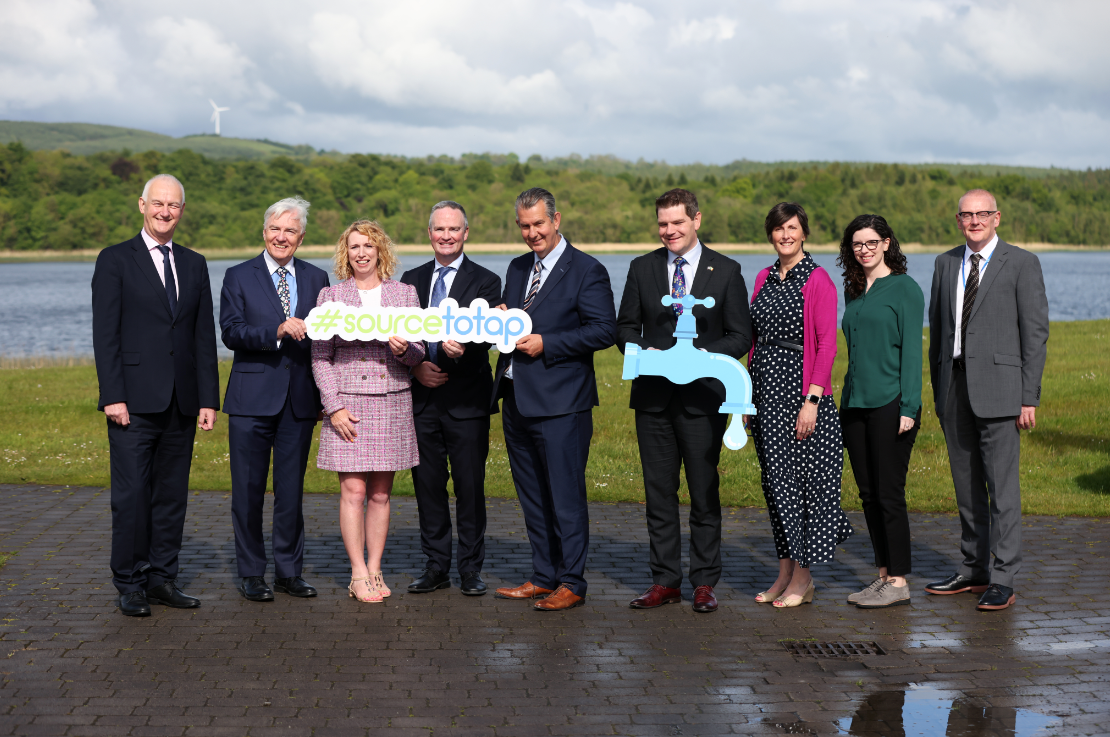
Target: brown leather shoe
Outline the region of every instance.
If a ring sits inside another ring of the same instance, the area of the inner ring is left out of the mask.
[[[630,602],[630,608],[639,609],[646,609],[655,608],[670,603],[677,603],[681,602],[681,596],[680,589],[676,588],[670,588],[655,584],[650,587],[645,593]]]
[[[526,582],[518,587],[504,587],[495,589],[495,598],[518,600],[525,599],[535,599],[542,598],[552,593],[552,590],[546,589],[536,586],[530,582]]]
[[[539,601],[532,607],[539,611],[560,611],[584,605],[585,597],[581,597],[574,594],[567,584],[560,584],[558,588],[552,593]]]
[[[693,612],[706,613],[717,611],[718,605],[712,586],[703,585],[696,588],[694,594]]]

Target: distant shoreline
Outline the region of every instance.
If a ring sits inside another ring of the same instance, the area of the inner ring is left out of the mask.
[[[35,250],[29,251],[0,250],[0,263],[57,262],[94,262],[100,249],[80,249],[68,251]],[[577,248],[592,254],[621,253],[646,253],[660,247],[659,243],[602,243],[598,244],[575,244]],[[1016,243],[1019,247],[1036,252],[1099,252],[1110,251],[1110,246],[1092,246],[1042,243]],[[262,244],[255,247],[226,249],[198,249],[208,260],[245,260],[261,253]],[[522,244],[503,243],[467,244],[466,249],[475,254],[502,254],[519,255],[525,251]],[[768,253],[772,247],[765,243],[719,243],[709,245],[717,251],[728,254]],[[334,252],[334,245],[305,245],[298,249],[299,256],[310,258],[329,258]],[[900,245],[905,253],[943,253],[957,244],[936,245],[911,243]],[[397,249],[401,255],[427,254],[430,246],[426,244],[398,244]],[[839,245],[835,243],[808,246],[807,250],[814,253],[837,253]]]

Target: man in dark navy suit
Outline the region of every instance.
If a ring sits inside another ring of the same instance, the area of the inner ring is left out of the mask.
[[[419,516],[422,549],[427,559],[425,570],[407,589],[412,593],[427,593],[450,586],[452,530],[447,481],[453,479],[458,535],[457,564],[462,594],[472,596],[484,595],[488,589],[480,575],[485,555],[486,510],[484,492],[485,468],[489,447],[492,380],[488,354],[490,344],[476,343],[463,344],[452,340],[428,344],[427,359],[413,369],[412,401],[420,462],[412,471]],[[479,297],[495,307],[501,302],[501,278],[467,258],[462,251],[468,235],[468,221],[463,206],[450,200],[432,206],[428,230],[435,259],[403,274],[401,281],[416,287],[422,308],[436,307],[448,297],[465,307]]]
[[[99,389],[98,407],[106,414],[110,453],[112,526],[111,568],[123,615],[149,616],[151,602],[177,608],[199,607],[200,601],[181,592],[176,584],[196,426],[211,431],[219,405],[219,385],[209,272],[204,257],[172,241],[186,202],[182,184],[170,174],[159,174],[147,182],[138,203],[145,225],[135,238],[100,251],[92,280],[93,342]]]
[[[262,526],[264,500],[272,453],[274,497],[272,540],[275,573],[274,590],[299,597],[314,597],[318,592],[301,578],[305,536],[302,509],[303,484],[313,431],[322,407],[311,369],[311,343],[304,320],[329,282],[326,272],[294,256],[306,232],[309,203],[298,197],[283,199],[266,209],[263,232],[265,250],[260,256],[226,270],[221,295],[220,321],[223,343],[235,353],[223,409],[229,416],[229,443],[232,484],[232,511],[240,594],[250,601],[272,601],[275,595],[265,580],[267,561]]]
[[[531,316],[533,333],[520,338],[514,351],[499,358],[494,387],[494,403],[503,398],[503,426],[512,475],[524,515],[532,551],[533,575],[521,586],[496,589],[498,598],[539,599],[533,608],[543,611],[563,610],[583,604],[587,586],[584,573],[589,537],[585,474],[592,434],[592,408],[599,403],[593,364],[594,353],[613,345],[617,337],[614,301],[608,272],[596,259],[574,248],[559,232],[561,215],[556,209],[554,195],[540,187],[521,192],[515,203],[517,224],[532,253],[515,258],[509,265],[503,299],[507,308],[525,309]]]

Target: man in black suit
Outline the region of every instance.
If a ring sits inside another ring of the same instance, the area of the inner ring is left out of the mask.
[[[489,448],[492,378],[488,354],[490,344],[476,343],[464,344],[451,340],[427,344],[427,360],[413,368],[412,402],[420,462],[412,471],[420,524],[422,549],[427,558],[424,573],[407,587],[410,593],[427,593],[450,586],[452,528],[447,482],[453,478],[458,536],[457,564],[462,594],[472,596],[485,595],[487,588],[480,575],[485,555],[486,510],[484,492],[485,466]],[[468,220],[461,204],[445,200],[432,207],[428,229],[435,259],[403,274],[401,281],[416,287],[422,308],[435,307],[448,297],[463,307],[480,298],[495,306],[500,303],[501,278],[466,257],[463,252],[468,233]]]
[[[679,471],[684,465],[690,496],[690,583],[695,587],[693,609],[697,612],[714,612],[718,606],[713,590],[721,575],[721,515],[718,464],[727,416],[718,412],[725,399],[725,386],[717,379],[701,379],[679,386],[659,376],[640,376],[632,382],[630,407],[636,411],[636,427],[644,479],[653,586],[629,604],[633,609],[652,608],[681,600],[681,538],[678,497]],[[674,332],[682,306],[665,307],[660,302],[663,295],[714,297],[714,307],[694,306],[697,329],[694,347],[740,359],[751,347],[751,326],[747,291],[739,263],[702,245],[697,234],[702,218],[695,195],[684,189],[671,189],[656,200],[659,235],[664,247],[631,261],[618,316],[618,346],[622,353],[629,342],[648,350],[666,350],[675,345]]]
[[[498,588],[498,598],[541,599],[533,607],[541,611],[557,611],[583,605],[587,587],[584,572],[589,540],[589,525],[585,478],[592,432],[592,408],[599,403],[593,364],[594,353],[613,345],[617,334],[609,274],[599,261],[570,245],[559,231],[561,215],[556,209],[554,195],[540,187],[521,192],[515,203],[517,225],[531,253],[513,259],[507,272],[504,297],[506,307],[527,310],[532,320],[532,333],[519,339],[513,352],[499,356],[492,401],[503,398],[503,428],[512,475],[525,519],[532,552],[533,575],[521,586]]]
[[[262,525],[264,501],[272,454],[274,494],[272,536],[276,591],[299,597],[314,597],[318,592],[302,578],[305,533],[302,509],[303,483],[312,437],[322,406],[311,368],[311,343],[304,320],[329,282],[327,272],[294,256],[306,233],[309,203],[297,196],[278,201],[265,211],[263,233],[265,248],[261,255],[227,270],[221,293],[220,321],[223,344],[235,353],[223,409],[229,416],[229,444],[232,487],[232,511],[240,594],[250,601],[272,601],[275,596],[265,580],[267,561]]]
[[[199,606],[199,600],[181,593],[176,582],[187,500],[187,489],[197,423],[205,431],[212,430],[220,402],[212,298],[206,259],[171,240],[183,213],[185,197],[180,181],[164,173],[147,181],[138,205],[144,219],[143,231],[131,240],[103,249],[97,259],[92,281],[93,343],[99,386],[98,408],[106,414],[110,453],[112,525],[111,567],[122,613],[129,616],[149,616],[151,602],[182,609]]]

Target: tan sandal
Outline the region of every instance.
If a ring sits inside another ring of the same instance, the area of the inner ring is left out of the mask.
[[[777,608],[790,608],[799,606],[806,603],[811,603],[813,599],[815,591],[815,587],[812,581],[802,596],[794,595],[783,597],[781,596],[773,601],[773,605]]]
[[[381,571],[369,572],[372,587],[376,588],[383,598],[387,598],[391,595],[391,591],[387,586],[384,581],[383,575]]]
[[[364,577],[358,578],[352,577],[351,581],[348,588],[350,598],[354,598],[360,602],[371,603],[381,603],[383,599],[382,595],[374,586],[370,584],[370,577]],[[367,587],[369,592],[368,596],[364,598],[356,594],[354,590],[354,585],[358,582],[367,582]]]
[[[781,590],[777,591],[770,590],[757,594],[755,598],[756,603],[772,603],[786,591],[785,587]]]

